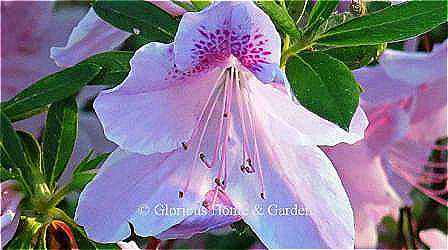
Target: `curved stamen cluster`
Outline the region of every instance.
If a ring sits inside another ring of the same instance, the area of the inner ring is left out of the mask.
[[[229,160],[228,149],[232,123],[232,119],[238,118],[240,120],[242,135],[242,162],[240,168],[243,173],[249,174],[256,173],[260,184],[260,197],[264,200],[265,194],[263,176],[261,166],[261,162],[256,135],[254,114],[249,107],[250,100],[248,96],[248,90],[244,83],[248,82],[245,75],[241,73],[236,66],[231,66],[222,72],[215,84],[214,88],[211,92],[199,118],[198,123],[193,132],[191,141],[189,143],[185,142],[181,143],[183,150],[189,150],[190,146],[193,151],[192,164],[189,175],[187,179],[184,187],[179,193],[179,197],[182,198],[185,191],[187,191],[191,182],[192,172],[198,162],[210,169],[216,168],[217,172],[213,181],[217,190],[226,190],[229,170]],[[211,160],[209,159],[206,152],[200,151],[204,146],[204,140],[207,129],[210,129],[212,117],[218,119],[217,128],[216,140],[213,147]],[[236,106],[233,104],[236,100]],[[216,201],[214,198],[212,203]]]

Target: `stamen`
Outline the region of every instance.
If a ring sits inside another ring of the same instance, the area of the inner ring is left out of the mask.
[[[195,152],[193,159],[192,165],[190,169],[189,173],[185,186],[184,190],[187,190],[190,184],[193,171],[193,169],[195,166],[204,135],[214,109],[219,98],[221,89],[221,85],[220,83],[225,72],[224,70],[220,75],[217,81],[216,80],[215,86],[207,101],[207,102],[203,109],[196,127],[192,135],[192,141],[199,131],[202,127],[202,129]],[[211,97],[213,96],[216,95],[205,120],[203,127],[200,126],[201,122],[203,119],[207,109],[210,104]],[[206,166],[211,167],[208,163]]]
[[[261,189],[261,194],[264,194],[261,196],[264,200],[265,193],[266,194],[264,186],[264,179],[262,170],[261,165],[261,161],[258,147],[256,135],[255,122],[253,118],[253,115],[250,108],[249,107],[249,99],[247,96],[247,99],[245,103],[246,112],[248,116],[250,129],[252,134],[254,150],[257,169],[258,174],[257,175],[258,178],[260,183]]]
[[[218,154],[220,146],[221,139],[223,127],[224,125],[224,119],[221,119],[219,124],[218,135],[215,147],[212,161],[211,166],[215,165],[218,160]],[[222,108],[220,117],[224,117],[226,105],[228,97],[227,92],[228,94],[228,85],[229,77],[226,77],[226,81],[224,83],[224,95]]]
[[[224,132],[223,143],[221,150],[221,167],[219,171],[218,177],[223,179],[222,185],[225,190],[226,179],[227,180],[228,169],[227,148],[229,139],[230,125],[230,120],[232,100],[233,88],[236,79],[235,77],[235,69],[233,66],[230,70],[230,80],[225,83],[229,85],[226,93],[225,112],[223,115],[223,120],[225,120],[225,125],[224,123],[225,128]]]
[[[237,105],[239,113],[239,117],[241,121],[242,132],[243,138],[243,150],[242,155],[243,163],[241,167],[245,166],[247,162],[251,167],[251,161],[250,157],[247,157],[247,154],[250,154],[249,150],[248,142],[248,138],[246,130],[245,117],[245,111],[243,110],[242,99],[243,91],[240,84],[238,72],[236,75],[237,89],[238,87],[237,96]]]

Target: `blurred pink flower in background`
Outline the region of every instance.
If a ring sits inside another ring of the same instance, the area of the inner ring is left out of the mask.
[[[398,215],[398,207],[409,201],[408,194],[412,186],[406,183],[415,185],[433,145],[437,138],[446,136],[447,103],[446,88],[447,81],[446,60],[447,53],[446,42],[436,45],[431,53],[394,51],[387,49],[379,59],[380,65],[365,67],[353,72],[365,90],[361,97],[361,102],[366,111],[369,122],[365,138],[361,141],[353,145],[342,144],[325,149],[336,168],[349,195],[355,213],[356,247],[367,248],[375,247],[377,242],[376,226],[385,215]],[[404,178],[406,182],[400,179]]]
[[[61,10],[52,14],[53,2],[49,1],[1,1],[2,34],[9,34],[1,36],[1,101],[5,101],[11,98],[34,82],[47,75],[59,69],[49,57],[50,47],[60,44],[65,40],[71,27],[79,20],[82,10],[78,9],[67,11]],[[31,131],[35,136],[40,136],[42,132],[45,118],[43,114],[28,119],[14,123],[14,127]]]
[[[68,8],[61,7],[53,10],[54,2],[50,1],[11,1],[9,2],[1,2],[2,33],[9,35],[1,37],[1,100],[6,101],[36,81],[60,69],[49,56],[51,46],[62,45],[67,38],[71,29],[80,19],[87,9],[75,5]],[[92,148],[96,153],[111,151],[116,147],[113,143],[105,139],[100,123],[93,112],[84,110],[90,99],[90,102],[103,87],[88,86],[84,88],[77,97],[77,101],[79,109],[78,136],[72,158],[69,164],[74,167]],[[41,114],[25,120],[13,123],[15,128],[31,131],[36,137],[40,137],[44,128],[45,114]],[[73,168],[69,166],[61,179],[63,184],[69,179]]]
[[[24,196],[21,192],[17,191],[17,187],[16,182],[12,180],[8,180],[0,183],[1,202],[1,227],[0,231],[1,237],[1,243],[0,248],[2,249],[13,237],[16,231],[19,222],[20,216],[20,210],[19,205],[21,201]]]

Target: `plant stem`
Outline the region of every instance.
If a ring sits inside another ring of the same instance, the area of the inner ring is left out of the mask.
[[[300,40],[302,41],[299,41],[293,46],[283,52],[281,57],[280,66],[281,68],[285,67],[287,61],[290,56],[294,55],[299,52],[303,50],[307,49],[313,46],[314,44],[314,42],[305,40]]]
[[[50,209],[56,206],[59,202],[63,200],[67,194],[69,194],[72,190],[70,185],[66,185],[55,193],[54,194],[48,202],[48,208],[50,208]]]

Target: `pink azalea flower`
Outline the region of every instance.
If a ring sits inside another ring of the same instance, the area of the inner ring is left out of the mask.
[[[368,122],[362,110],[358,109],[350,126],[350,133],[314,114],[292,100],[285,90],[268,83],[285,83],[286,79],[278,66],[280,58],[280,38],[268,16],[251,2],[218,2],[200,12],[184,14],[173,44],[150,43],[137,51],[131,62],[131,71],[125,81],[114,89],[102,92],[95,101],[94,106],[108,138],[119,145],[102,167],[96,177],[81,194],[75,218],[92,239],[102,242],[119,242],[130,235],[130,222],[138,235],[166,238],[188,237],[194,233],[225,223],[216,216],[209,216],[215,205],[235,208],[243,220],[248,223],[267,247],[274,248],[328,247],[345,248],[353,247],[353,214],[347,197],[338,176],[331,163],[317,145],[333,145],[344,141],[352,144],[362,138]],[[165,211],[176,211],[176,208],[207,212],[206,217],[193,213],[203,226],[196,227],[190,213],[176,212],[166,215]],[[279,215],[277,210],[269,212],[269,208],[296,208],[296,215]],[[176,227],[186,229],[164,237],[164,233]],[[308,209],[309,215],[297,216],[297,208]],[[261,208],[264,215],[256,214],[256,208]],[[234,221],[234,216],[228,216],[227,222]],[[160,215],[162,205],[168,208]]]
[[[380,59],[380,65],[359,69],[354,72],[358,80],[364,88],[362,104],[366,109],[370,123],[366,131],[366,137],[361,141],[353,145],[342,144],[326,149],[340,175],[354,208],[356,236],[355,245],[362,248],[368,248],[375,247],[377,242],[376,226],[385,215],[397,215],[398,209],[406,199],[411,186],[407,185],[403,192],[403,180],[397,186],[395,173],[404,177],[414,185],[435,141],[439,137],[446,135],[446,54],[446,42],[435,47],[432,53],[414,53],[386,50]]]
[[[437,229],[426,229],[428,230],[424,230],[420,231],[419,236],[422,241],[423,242],[432,249],[447,249],[448,247],[448,239],[446,234],[441,231]]]
[[[92,55],[103,52],[115,49],[125,41],[131,34],[131,33],[123,31],[102,20],[101,18],[97,16],[93,8],[90,8],[88,12],[73,30],[68,40],[67,44],[63,47],[55,47],[51,48],[50,56],[59,67],[67,67],[75,64],[83,60]],[[180,7],[173,3],[168,1],[148,1],[150,2],[174,16],[182,15],[185,11]]]
[[[1,238],[1,249],[12,239],[16,231],[19,222],[20,216],[20,210],[19,205],[24,196],[22,193],[16,190],[16,182],[11,180],[0,183],[1,203],[1,232],[0,230]]]

